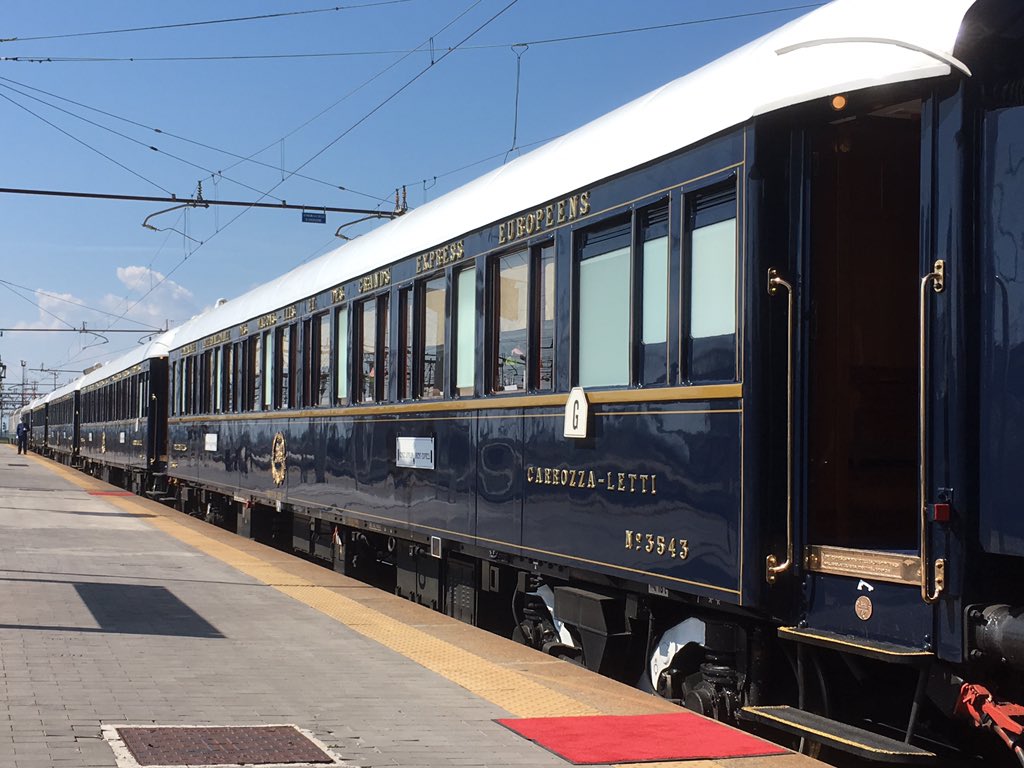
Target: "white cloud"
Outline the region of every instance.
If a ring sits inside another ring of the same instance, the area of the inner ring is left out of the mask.
[[[80,329],[83,323],[90,329],[144,327],[163,328],[165,323],[178,324],[197,313],[200,308],[192,291],[149,267],[129,265],[116,268],[117,287],[98,298],[92,293],[86,299],[72,292],[42,288],[23,295],[39,307],[30,314],[27,306],[17,312],[25,319],[10,323],[11,327],[42,329]],[[32,367],[60,364],[61,368],[85,365],[90,361],[115,357],[126,346],[130,348],[135,339],[133,334],[84,335],[69,333],[32,333],[10,334],[10,340],[5,338],[4,358],[28,360]],[[116,318],[136,302],[140,301],[119,322]],[[10,297],[9,306],[18,301]],[[138,300],[159,283],[152,292]]]
[[[158,291],[165,291],[172,297],[179,300],[191,300],[193,296],[192,292],[159,272],[142,266],[117,267],[116,273],[119,280],[132,291],[146,292],[152,289],[159,284]]]
[[[14,327],[21,328],[67,328],[69,324],[73,326],[81,323],[83,316],[90,320],[97,316],[91,311],[76,305],[85,303],[82,299],[70,293],[65,293],[36,289],[34,293],[34,302],[39,308],[36,319],[28,321],[18,321]]]
[[[166,321],[179,322],[193,315],[197,310],[194,294],[188,289],[157,271],[145,266],[130,265],[117,268],[116,275],[119,281],[127,290],[126,295],[106,294],[102,300],[102,307],[108,311],[120,314],[132,306],[125,319],[162,327]]]

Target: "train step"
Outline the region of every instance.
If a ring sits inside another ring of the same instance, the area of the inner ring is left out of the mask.
[[[738,713],[739,719],[764,726],[819,743],[824,746],[855,755],[864,759],[886,764],[927,764],[935,761],[937,756],[933,752],[853,726],[789,706],[758,706],[742,708]]]
[[[818,629],[795,627],[779,627],[778,634],[781,639],[806,644],[895,664],[911,666],[923,666],[935,657],[931,652],[917,648],[841,634]]]

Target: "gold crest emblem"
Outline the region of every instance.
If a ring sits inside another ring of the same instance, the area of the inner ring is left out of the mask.
[[[871,616],[873,612],[873,604],[869,597],[862,595],[855,602],[855,613],[860,620],[867,621]]]
[[[286,459],[287,455],[285,438],[282,432],[277,432],[274,437],[272,442],[271,463],[271,471],[275,485],[279,486],[285,483],[287,464]]]

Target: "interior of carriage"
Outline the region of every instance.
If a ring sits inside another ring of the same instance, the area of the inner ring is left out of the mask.
[[[809,350],[808,391],[808,501],[809,543],[875,550],[917,550],[917,423],[920,142],[920,101],[910,101],[849,115],[841,113],[817,132],[812,146]]]

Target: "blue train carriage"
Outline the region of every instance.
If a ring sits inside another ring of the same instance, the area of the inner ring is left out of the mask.
[[[53,391],[46,397],[47,432],[46,455],[69,466],[77,466],[79,451],[79,424],[78,420],[79,404],[79,385],[76,380]]]
[[[46,407],[47,396],[40,396],[29,402],[25,408],[29,428],[28,447],[31,451],[44,455],[46,450],[48,434],[47,430]]]
[[[84,471],[111,483],[139,493],[156,491],[164,481],[167,457],[166,438],[167,394],[167,350],[176,332],[172,330],[89,373],[80,379],[79,452]]]
[[[170,354],[169,472],[180,507],[255,538],[313,557],[470,622],[512,632],[526,642],[642,685],[709,715],[742,719],[879,760],[913,762],[970,745],[974,723],[1015,739],[1012,702],[1022,700],[1021,564],[1024,536],[1012,488],[1023,379],[1013,375],[1024,293],[1015,288],[1023,70],[1017,51],[1024,28],[1019,4],[994,0],[882,4],[840,0],[201,317],[181,328]]]

